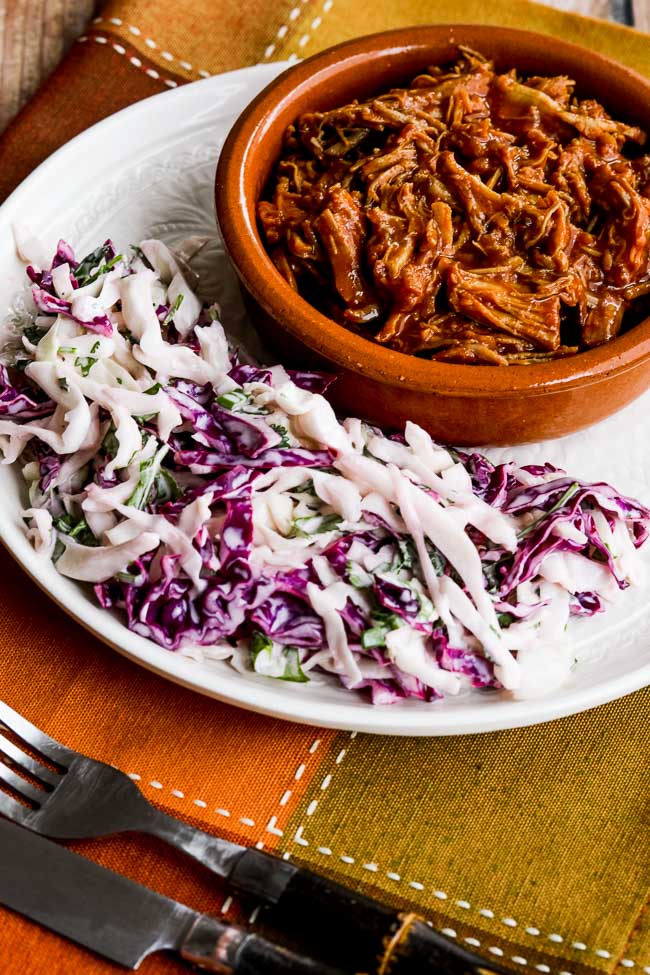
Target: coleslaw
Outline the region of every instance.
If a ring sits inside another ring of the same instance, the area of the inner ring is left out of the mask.
[[[145,240],[123,255],[108,241],[80,261],[62,240],[49,267],[28,266],[35,312],[6,347],[0,373],[0,446],[5,464],[20,463],[29,490],[24,526],[33,544],[65,576],[92,585],[102,607],[122,614],[129,628],[173,652],[229,659],[238,669],[293,683],[308,683],[329,674],[350,690],[363,691],[375,705],[409,698],[432,701],[470,687],[505,690],[524,697],[553,691],[569,677],[574,658],[567,625],[571,617],[599,614],[629,586],[643,584],[645,570],[638,551],[648,535],[650,510],[606,484],[586,484],[551,466],[494,465],[483,455],[440,445],[415,423],[389,435],[354,417],[339,421],[324,394],[333,376],[248,362],[230,348],[216,307],[200,304],[189,262],[201,241],[187,241],[175,254],[159,240]]]

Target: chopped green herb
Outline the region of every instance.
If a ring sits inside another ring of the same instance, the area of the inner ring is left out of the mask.
[[[288,646],[284,648],[284,654],[286,659],[285,670],[280,679],[288,681],[304,683],[310,680],[304,673],[300,664],[300,652],[298,648]]]
[[[119,448],[119,443],[116,436],[115,428],[112,424],[103,440],[101,447],[111,459],[117,455]]]
[[[93,357],[87,357],[83,358],[77,358],[75,361],[75,367],[81,371],[82,376],[87,377],[90,371],[93,366],[97,361],[97,359]]]
[[[271,423],[270,426],[277,434],[281,436],[281,441],[276,446],[280,448],[289,448],[291,444],[288,437],[288,429],[284,426],[280,424]]]
[[[509,613],[501,613],[496,616],[499,624],[499,628],[506,629],[516,620],[515,616]]]
[[[126,503],[133,508],[144,508],[149,498],[156,479],[156,475],[160,469],[160,465],[165,454],[169,451],[169,447],[165,444],[151,457],[146,460],[140,461],[140,478],[132,495]]]
[[[75,540],[80,544],[93,547],[98,545],[98,541],[90,529],[84,517],[75,520],[73,515],[67,513],[53,520],[54,527],[60,532]]]
[[[356,588],[366,588],[372,585],[372,575],[364,570],[359,564],[348,560],[346,566],[346,573],[350,584]]]
[[[310,681],[302,670],[300,662],[300,649],[288,645],[284,647],[274,644],[272,640],[259,631],[255,631],[251,639],[250,650],[254,670],[265,676],[287,681],[304,683]]]
[[[163,445],[154,456],[140,463],[140,477],[135,490],[127,502],[128,505],[142,509],[154,501],[161,502],[178,499],[181,495],[181,490],[171,471],[162,466],[162,462],[169,449],[168,445]]]
[[[315,493],[314,489],[313,480],[310,478],[302,484],[291,489],[291,493],[295,494],[308,493],[314,495]]]
[[[134,573],[124,572],[119,572],[115,574],[114,578],[122,582],[129,583],[133,583],[137,582],[141,575],[132,574]]]
[[[174,303],[170,308],[162,323],[163,327],[171,323],[173,319],[175,314],[179,309],[185,296],[181,293],[177,297],[174,302]]]
[[[341,516],[336,514],[318,515],[304,517],[295,519],[291,529],[287,537],[291,538],[300,537],[308,537],[313,535],[335,530],[342,520]]]
[[[178,483],[171,472],[167,468],[161,467],[155,480],[156,500],[159,502],[171,500],[178,500],[181,496],[182,492]]]
[[[83,282],[84,286],[95,283],[101,276],[107,273],[115,267],[119,262],[123,260],[123,254],[118,254],[101,266]]]
[[[580,488],[579,482],[574,482],[564,493],[558,501],[546,512],[545,512],[537,519],[516,534],[519,539],[525,537],[533,531],[536,527],[550,516],[559,510],[577,493]]]
[[[426,547],[429,554],[430,560],[436,574],[441,577],[444,573],[447,564],[445,559],[436,547],[427,540],[426,541]]]
[[[365,649],[369,649],[380,646],[385,646],[386,635],[389,631],[398,629],[400,625],[400,619],[396,614],[378,607],[371,613],[371,618],[374,625],[361,634],[361,644]]]
[[[101,345],[101,341],[97,340],[93,345],[90,350],[90,354],[93,355],[100,349]]]
[[[266,407],[257,405],[253,403],[247,403],[242,406],[241,410],[237,411],[247,415],[261,416],[268,415],[271,411]]]
[[[57,518],[53,519],[53,524],[56,529],[65,533],[65,534],[69,534],[76,522],[72,515],[67,513]]]
[[[64,378],[59,378],[58,383],[61,390],[65,391],[69,391],[69,386],[67,380]]]
[[[426,622],[431,622],[436,620],[438,616],[432,601],[423,593],[413,590],[419,601],[420,605],[420,610],[418,614],[419,619]]]
[[[217,397],[217,403],[225,409],[233,411],[236,406],[240,405],[249,401],[249,397],[241,389],[235,389],[227,393],[221,395]]]
[[[256,631],[251,638],[250,647],[250,651],[254,661],[259,653],[272,650],[273,644],[272,640],[260,631]]]
[[[387,629],[396,629],[400,626],[399,618],[396,614],[384,609],[377,609],[372,612],[371,616],[374,622]]]
[[[507,564],[512,562],[512,555],[507,555],[493,562],[483,564],[483,572],[487,585],[488,592],[497,592],[500,588],[503,576],[502,570]]]
[[[81,279],[87,277],[92,271],[95,268],[108,259],[109,251],[108,245],[104,243],[88,254],[78,263],[75,269],[75,277],[79,284]]]
[[[385,646],[386,629],[382,627],[376,627],[365,630],[361,635],[361,644],[364,649],[370,649],[376,647],[381,647]]]
[[[149,422],[157,415],[157,411],[143,414],[133,417],[139,424],[143,424]],[[155,396],[162,388],[161,383],[156,383],[144,391],[145,395]]]
[[[73,271],[75,279],[80,288],[93,283],[101,276],[113,268],[119,261],[123,260],[123,255],[119,254],[112,257],[110,255],[112,249],[110,243],[105,243],[84,257]]]
[[[397,551],[392,564],[392,571],[398,572],[404,569],[411,569],[417,560],[417,555],[413,542],[401,539],[398,539],[396,543]]]

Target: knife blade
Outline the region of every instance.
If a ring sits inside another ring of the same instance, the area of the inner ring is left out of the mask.
[[[128,968],[136,969],[147,955],[163,949],[175,950],[187,961],[203,969],[227,975],[316,975],[343,975],[333,969],[288,951],[240,928],[225,924],[138,884],[73,852],[4,819],[0,819],[0,903],[87,948]]]

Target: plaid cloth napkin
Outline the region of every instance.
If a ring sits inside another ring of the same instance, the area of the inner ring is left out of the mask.
[[[253,715],[195,695],[136,667],[88,635],[43,596],[4,552],[0,554],[0,696],[54,736],[133,775],[147,797],[169,813],[238,841],[273,849],[369,893],[423,913],[449,935],[525,975],[650,972],[650,917],[645,911],[648,889],[648,690],[582,715],[533,728],[452,739],[394,739],[312,729]],[[514,0],[465,0],[461,15],[454,0],[357,0],[353,5],[335,0],[252,0],[238,4],[224,0],[114,0],[0,141],[0,198],[57,147],[92,123],[134,101],[206,75],[260,61],[301,57],[348,37],[409,23],[465,21],[524,26],[583,43],[650,75],[650,39],[630,30]],[[198,909],[237,918],[239,910],[221,886],[200,869],[151,839],[125,837],[71,844],[82,853]],[[0,967],[4,975],[108,973],[119,969],[0,909]],[[181,971],[175,960],[154,955],[141,966],[144,975]]]

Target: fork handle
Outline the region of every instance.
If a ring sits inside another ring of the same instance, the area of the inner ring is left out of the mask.
[[[316,957],[349,970],[377,975],[390,971],[391,975],[473,975],[481,969],[502,972],[500,967],[464,949],[437,932],[415,914],[403,912],[359,893],[324,876],[296,866],[278,899],[263,908],[258,917],[262,931],[280,935]],[[229,881],[241,891],[261,895],[261,879],[265,871],[270,875],[285,861],[259,850],[249,848],[229,876]]]

